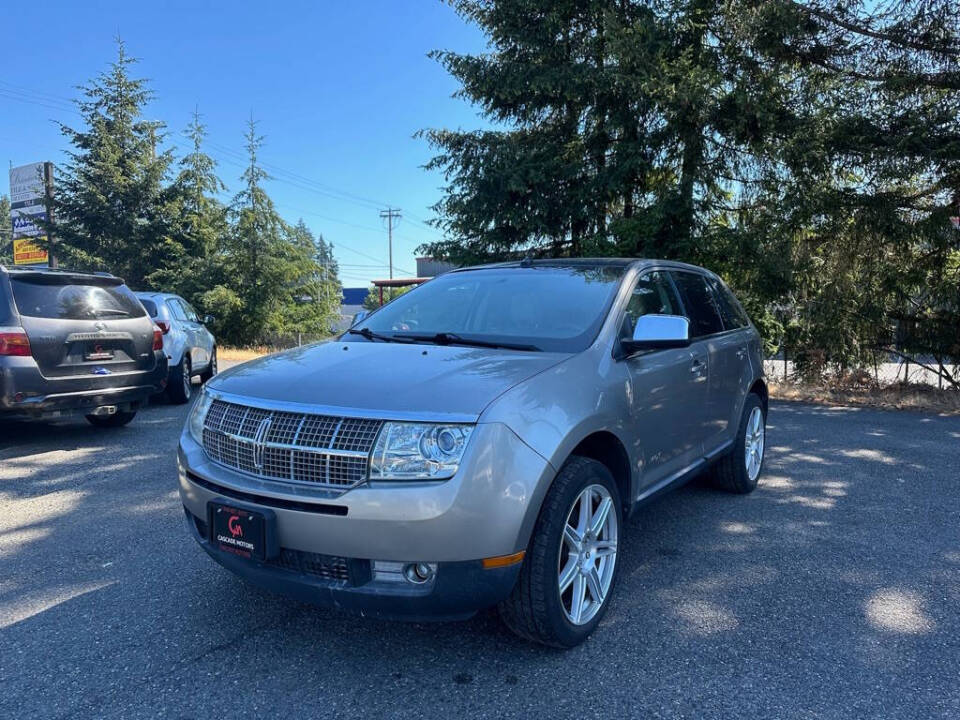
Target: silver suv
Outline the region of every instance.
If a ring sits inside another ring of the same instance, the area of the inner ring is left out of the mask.
[[[595,630],[610,602],[621,564],[618,550],[630,512],[657,494],[707,469],[719,488],[745,494],[756,487],[763,460],[767,399],[759,335],[723,281],[704,269],[672,262],[606,259],[527,261],[471,268],[444,274],[377,310],[335,342],[299,348],[227,370],[208,384],[190,414],[179,448],[179,489],[191,533],[216,561],[252,582],[311,601],[393,618],[457,618],[496,604],[509,627],[528,639],[559,646],[574,646]]]
[[[192,395],[192,379],[198,376],[202,384],[217,374],[217,352],[215,338],[205,326],[213,320],[209,316],[201,318],[191,305],[178,295],[158,292],[137,292],[136,295],[162,333],[163,350],[168,359],[170,376],[167,385],[167,394],[172,402],[180,404],[188,402]]]

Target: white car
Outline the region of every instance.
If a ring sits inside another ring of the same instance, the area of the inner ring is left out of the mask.
[[[213,320],[208,316],[201,319],[193,307],[178,295],[165,293],[137,292],[136,295],[163,334],[163,349],[168,359],[169,377],[167,391],[172,403],[187,403],[192,395],[192,379],[197,375],[203,384],[217,374],[217,354],[215,338],[204,325]]]

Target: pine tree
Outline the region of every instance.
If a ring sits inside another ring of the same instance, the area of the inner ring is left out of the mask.
[[[526,255],[618,255],[675,258],[710,266],[731,281],[772,343],[781,339],[785,322],[795,343],[814,350],[837,369],[870,361],[908,316],[960,328],[960,314],[927,288],[958,281],[949,271],[960,237],[946,221],[960,186],[960,6],[949,0],[911,0],[895,3],[771,0],[585,0],[576,3],[545,0],[453,0],[457,11],[488,34],[490,50],[482,55],[433,54],[461,84],[461,95],[476,104],[495,125],[484,131],[429,130],[424,134],[438,152],[428,167],[443,171],[448,183],[434,221],[448,239],[420,248],[424,253],[466,263]]]
[[[171,151],[157,151],[163,139],[164,123],[144,119],[145,107],[153,96],[146,80],[131,77],[130,70],[136,60],[127,55],[123,41],[117,39],[117,58],[104,73],[82,88],[83,98],[76,102],[85,125],[81,130],[61,125],[61,131],[73,147],[68,153],[69,160],[59,180],[54,206],[56,225],[53,230],[63,247],[58,249],[66,264],[77,268],[106,270],[122,276],[133,287],[143,286],[144,279],[162,260],[162,238],[165,232],[162,204],[163,187],[172,159]]]
[[[0,264],[12,264],[13,260],[12,237],[12,229],[11,208],[9,198],[5,195],[0,195]]]
[[[156,289],[175,292],[202,306],[202,293],[223,280],[220,253],[227,227],[226,209],[217,196],[227,188],[216,172],[217,163],[202,149],[207,133],[199,112],[195,111],[183,135],[190,141],[190,152],[180,160],[178,174],[171,186],[164,191],[164,214],[167,231],[163,239],[162,266],[146,277],[147,284]]]
[[[316,262],[317,249],[313,237],[301,222],[300,230],[290,227],[280,216],[263,185],[271,178],[259,163],[258,154],[263,142],[251,117],[245,137],[249,161],[241,179],[243,186],[234,198],[229,210],[230,227],[225,239],[223,253],[224,282],[203,295],[203,304],[205,308],[219,307],[224,310],[221,326],[226,338],[238,345],[264,341],[269,333],[292,332],[320,332],[328,328],[333,306],[329,301],[328,283],[322,281],[322,269]]]

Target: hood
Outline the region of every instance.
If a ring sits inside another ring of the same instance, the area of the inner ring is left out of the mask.
[[[374,412],[385,419],[413,419],[426,415],[439,416],[449,420],[474,421],[492,400],[519,383],[568,358],[568,354],[447,346],[370,342],[330,342],[295,349],[257,359],[222,372],[208,383],[211,390],[265,401],[314,405],[319,412],[354,411],[364,414]]]

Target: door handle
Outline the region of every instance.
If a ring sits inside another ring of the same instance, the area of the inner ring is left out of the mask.
[[[695,358],[692,363],[690,369],[691,373],[700,374],[706,370],[706,363],[699,359],[700,358]]]
[[[746,348],[744,347],[740,347],[736,352],[738,359],[743,359],[746,355]]]

